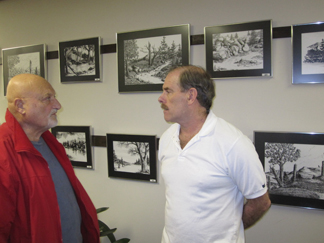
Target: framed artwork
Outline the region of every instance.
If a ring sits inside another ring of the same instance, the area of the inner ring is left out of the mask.
[[[51,132],[64,147],[69,158],[71,162],[73,167],[83,167],[89,169],[93,169],[92,159],[91,136],[90,126],[57,126],[53,128],[52,127]]]
[[[61,81],[62,83],[77,82],[96,82],[101,81],[101,59],[100,46],[101,38],[99,37],[92,38],[62,42],[59,42],[59,51],[60,73]]]
[[[169,70],[172,66],[183,65],[189,65],[190,35],[190,31],[189,24],[186,25],[183,25],[153,29],[122,33],[117,33],[117,46],[118,68],[118,76],[119,92],[161,91],[166,76]]]
[[[40,44],[38,45],[34,45],[17,47],[2,49],[3,65],[3,74],[4,94],[6,97],[6,91],[8,83],[13,76],[24,73],[29,73],[38,75],[46,79],[46,46],[45,44]]]
[[[267,178],[267,182],[271,201],[275,204],[279,204],[303,207],[308,208],[317,208],[324,209],[324,133],[298,133],[276,132],[257,132],[254,132],[254,138],[256,150],[263,165]]]
[[[268,77],[272,76],[272,57],[271,53],[272,45],[272,20],[266,20],[264,21],[219,26],[205,27],[204,32],[205,39],[206,65],[206,70],[211,74],[212,78],[225,78],[248,77]]]
[[[107,145],[108,165],[108,177],[117,177],[121,178],[143,180],[155,183],[157,182],[156,161],[156,136],[142,135],[134,135],[112,134],[106,134]]]
[[[318,83],[324,83],[324,22],[316,22],[318,23],[313,23],[301,25],[293,25],[292,28],[293,67],[292,83],[295,84]]]

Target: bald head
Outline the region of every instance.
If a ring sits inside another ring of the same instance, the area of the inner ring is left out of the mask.
[[[56,113],[61,107],[55,96],[55,91],[47,80],[39,76],[31,74],[21,74],[12,78],[9,82],[7,88],[8,109],[19,123],[31,141],[38,141],[41,134],[50,128],[54,127],[57,123]]]
[[[47,80],[37,75],[31,74],[21,74],[14,76],[9,82],[7,88],[7,94],[8,108],[12,113],[14,112],[13,108],[15,100],[24,98],[29,97],[34,93],[39,91],[42,87],[46,86],[50,86],[50,85]]]

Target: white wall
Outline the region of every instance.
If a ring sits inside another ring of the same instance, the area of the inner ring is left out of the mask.
[[[231,0],[165,0],[161,1],[147,0],[128,1],[124,0],[55,0],[2,0],[0,4],[0,48],[4,48],[45,43],[50,51],[58,50],[58,42],[98,36],[102,36],[103,44],[116,44],[116,33],[191,23],[191,35],[203,34],[204,26],[210,26],[273,19],[273,27],[288,26],[292,24],[310,23],[323,20],[324,0],[247,0],[243,1]],[[273,39],[273,78],[265,78],[216,80],[217,94],[213,109],[216,114],[234,124],[253,140],[253,130],[312,132],[324,132],[323,123],[324,85],[291,85],[292,56],[290,38]],[[116,53],[102,54],[103,62],[103,83],[67,84],[60,84],[58,59],[48,60],[48,79],[57,92],[57,96],[63,107],[59,114],[59,125],[92,125],[95,136],[110,133],[154,135],[160,136],[169,125],[165,123],[157,99],[160,93],[138,93],[118,94]],[[77,175],[90,195],[96,207],[109,206],[109,210],[101,214],[100,218],[112,227],[117,227],[116,238],[129,237],[133,243],[159,243],[164,222],[164,186],[160,179],[158,184],[120,179],[112,179],[107,177],[107,153],[105,148],[94,147],[95,170],[75,169]],[[246,232],[247,243],[302,243],[306,242],[323,243],[324,211],[273,205],[270,210],[260,222]],[[191,46],[191,64],[205,66],[203,45]],[[6,103],[1,82],[0,93],[0,123],[4,122]],[[101,242],[109,242],[105,238]],[[2,69],[0,75],[2,81]]]

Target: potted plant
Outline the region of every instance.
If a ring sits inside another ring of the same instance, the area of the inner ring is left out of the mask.
[[[107,236],[109,239],[111,243],[127,243],[131,240],[127,238],[123,238],[118,240],[117,241],[113,233],[117,230],[117,228],[111,229],[104,223],[102,221],[98,219],[100,233],[100,237]],[[97,213],[97,214],[107,210],[109,208],[107,207],[104,207],[96,209]]]

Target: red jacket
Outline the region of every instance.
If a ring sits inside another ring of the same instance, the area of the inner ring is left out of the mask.
[[[10,112],[7,109],[6,118],[6,122],[0,126],[0,243],[62,243],[62,235],[59,208],[54,185],[49,168],[47,163],[41,155],[34,147],[25,134],[20,125]],[[59,161],[66,173],[75,192],[81,213],[82,219],[81,231],[83,236],[83,243],[100,243],[99,229],[96,211],[94,206],[85,190],[75,175],[73,168],[67,156],[64,148],[48,130],[42,136],[47,144]]]

